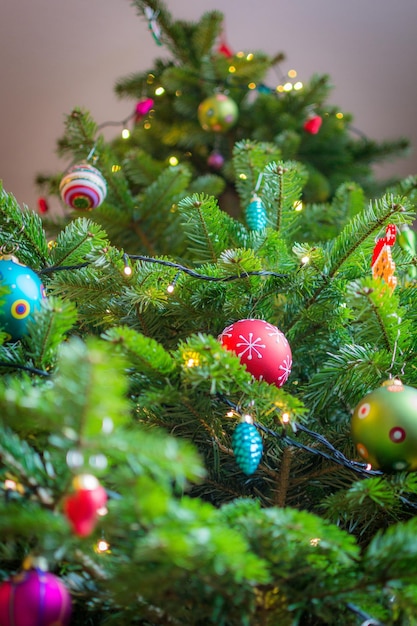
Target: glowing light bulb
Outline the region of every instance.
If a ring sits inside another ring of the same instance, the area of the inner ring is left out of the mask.
[[[291,78],[295,78],[297,75],[297,71],[293,69],[292,69],[288,71],[288,76]]]
[[[155,94],[156,96],[160,96],[164,94],[165,93],[165,89],[162,86],[155,89]]]
[[[97,511],[97,515],[99,516],[103,516],[107,515],[108,511],[107,507],[105,506],[98,508]]]
[[[292,91],[293,87],[292,83],[288,82],[284,84],[283,89],[286,92]]]
[[[321,540],[320,538],[314,538],[310,539],[310,545],[315,546],[319,545],[319,544]]]
[[[128,128],[124,128],[122,131],[122,138],[124,139],[128,139],[130,136],[130,130]]]
[[[342,112],[338,112],[337,114],[336,112],[336,118],[339,119],[343,119],[344,116]]]
[[[235,73],[236,71],[236,67],[232,65],[228,67],[230,68],[228,69],[229,73]]]
[[[281,418],[283,423],[288,423],[290,420],[290,415],[286,412],[284,412]]]
[[[282,85],[278,85],[276,88],[276,91],[280,93],[282,93],[284,91],[284,87]]]
[[[310,257],[306,255],[301,258],[301,262],[304,266],[306,264],[310,261]]]
[[[294,90],[301,90],[303,87],[303,83],[301,81],[297,81],[294,85],[294,87],[293,85]]]
[[[243,173],[242,172],[239,176],[240,179],[242,180],[246,180],[247,178],[247,176]]]
[[[301,200],[299,200],[294,202],[293,207],[295,211],[302,211],[304,207],[303,208],[303,204]]]
[[[104,539],[99,539],[94,546],[94,551],[98,554],[102,554],[110,551],[110,544]]]
[[[4,482],[4,488],[8,490],[16,491],[17,489],[17,484],[14,480],[10,479],[6,479]]]
[[[253,53],[249,53],[248,55],[247,53],[246,60],[249,61],[250,61],[254,59],[254,55]]]
[[[248,88],[251,90],[252,90],[256,89],[256,83],[252,82],[248,84]]]
[[[234,417],[234,411],[230,410],[226,413],[226,415],[229,419],[230,418]]]
[[[178,165],[179,162],[177,157],[173,156],[172,155],[169,159],[169,163],[171,166],[175,166]]]
[[[170,295],[171,294],[174,292],[175,287],[172,283],[167,286],[167,291]]]
[[[132,274],[132,268],[129,266],[125,266],[123,271],[126,276],[131,276]]]

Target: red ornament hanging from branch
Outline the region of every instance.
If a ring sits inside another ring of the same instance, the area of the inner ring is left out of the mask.
[[[381,279],[393,290],[397,283],[397,279],[394,274],[395,270],[395,264],[392,259],[391,250],[392,246],[395,244],[397,227],[393,224],[389,224],[386,228],[386,234],[383,238],[378,239],[374,248],[371,264],[373,277]]]
[[[318,115],[310,115],[304,123],[303,127],[305,131],[311,134],[317,134],[319,131],[322,124],[322,117]]]
[[[217,50],[218,53],[228,58],[232,57],[233,53],[227,43],[224,31],[222,31],[219,38],[219,44]]]

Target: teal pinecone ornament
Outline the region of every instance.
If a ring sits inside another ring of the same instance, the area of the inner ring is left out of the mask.
[[[250,230],[261,230],[267,226],[267,216],[265,207],[261,199],[256,195],[254,195],[246,209],[245,216],[247,225]]]
[[[251,423],[245,420],[237,424],[232,436],[232,447],[237,464],[246,475],[250,475],[255,472],[259,464],[262,455],[263,449],[262,439],[256,427]]]

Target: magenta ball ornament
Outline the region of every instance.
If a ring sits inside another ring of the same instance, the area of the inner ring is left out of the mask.
[[[10,579],[3,582],[0,586],[0,626],[68,626],[71,614],[71,600],[69,592],[61,580],[56,576],[39,568],[24,570]]]
[[[234,100],[224,94],[216,94],[207,98],[199,105],[197,113],[199,122],[201,126],[204,130],[219,133],[225,132],[235,124],[238,118],[238,107]]]
[[[207,162],[208,166],[214,170],[220,170],[223,166],[225,162],[224,156],[221,153],[217,152],[212,152],[208,157]]]
[[[256,379],[265,381],[278,387],[284,385],[290,375],[292,364],[292,353],[288,341],[282,332],[275,326],[261,319],[242,319],[226,327],[220,335],[219,340],[225,348],[235,353],[246,368]]]
[[[70,168],[61,180],[59,188],[61,198],[65,204],[71,208],[81,210],[90,210],[99,207],[105,199],[107,192],[107,184],[102,174],[98,169],[87,163],[81,163]]]
[[[351,435],[360,456],[375,469],[379,469],[388,473],[400,471],[417,471],[417,389],[403,384],[399,379],[391,379],[386,381],[377,389],[369,393],[358,403],[353,412],[351,423]]]

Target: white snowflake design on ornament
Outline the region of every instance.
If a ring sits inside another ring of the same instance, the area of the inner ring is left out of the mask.
[[[273,337],[275,337],[275,342],[278,344],[282,342],[285,346],[289,345],[287,340],[284,334],[276,327],[266,322],[265,329],[268,333],[268,336]]]
[[[283,361],[283,363],[279,366],[279,370],[282,370],[282,374],[278,376],[278,379],[277,379],[281,386],[286,382],[291,372],[292,364],[292,359],[290,355],[287,355]]]
[[[224,336],[228,337],[232,337],[233,333],[233,324],[231,324],[223,330],[219,337],[220,341]]]
[[[260,350],[266,348],[266,344],[258,343],[263,340],[259,336],[255,339],[253,339],[254,335],[251,331],[250,333],[249,331],[247,339],[244,335],[239,335],[239,339],[243,341],[236,343],[236,347],[239,348],[243,346],[245,348],[241,351],[236,354],[241,357],[247,354],[247,360],[251,360],[254,353],[259,359],[263,356]]]

